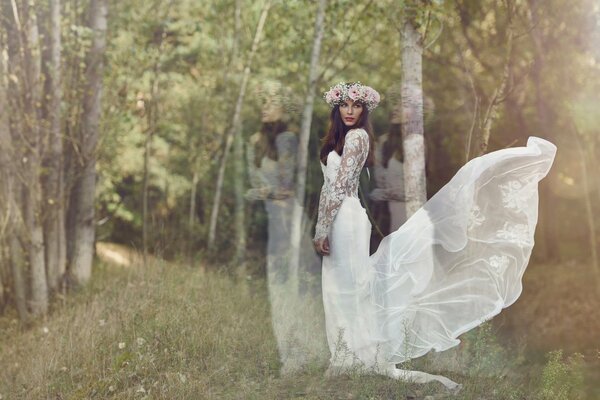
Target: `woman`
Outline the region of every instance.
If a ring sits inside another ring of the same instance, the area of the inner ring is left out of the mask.
[[[472,160],[462,167],[450,181],[399,228],[383,239],[375,253],[369,257],[370,223],[357,195],[359,173],[364,165],[373,162],[373,143],[368,116],[379,103],[379,96],[372,88],[358,84],[339,83],[323,96],[331,107],[330,130],[323,140],[321,152],[321,165],[325,180],[321,193],[317,226],[313,243],[322,256],[322,285],[328,343],[331,355],[328,374],[357,366],[390,376],[420,382],[438,381],[454,390],[460,386],[447,378],[422,372],[396,369],[395,364],[424,355],[432,349],[442,351],[457,345],[459,335],[479,325],[516,301],[521,291],[521,279],[531,253],[537,216],[537,183],[548,173],[557,149],[552,143],[536,137],[530,137],[527,146],[496,151]]]
[[[246,151],[251,187],[246,194],[246,199],[264,202],[268,218],[268,239],[266,259],[268,285],[272,323],[282,365],[281,374],[290,373],[302,367],[310,361],[320,359],[324,344],[322,338],[306,330],[308,326],[317,327],[323,319],[313,295],[313,287],[309,284],[312,273],[318,269],[318,257],[310,244],[310,237],[306,234],[301,245],[301,261],[300,270],[294,273],[289,269],[290,229],[292,212],[295,198],[293,194],[297,144],[297,136],[287,129],[287,111],[284,103],[281,85],[275,82],[267,81],[260,95],[262,99],[262,126],[260,131],[251,136]]]

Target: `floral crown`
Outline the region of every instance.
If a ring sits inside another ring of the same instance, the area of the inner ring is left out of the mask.
[[[323,96],[326,102],[332,107],[342,104],[348,99],[355,101],[359,101],[365,104],[370,111],[377,107],[380,101],[380,96],[378,92],[369,86],[363,85],[359,82],[351,83],[340,82],[329,89]]]

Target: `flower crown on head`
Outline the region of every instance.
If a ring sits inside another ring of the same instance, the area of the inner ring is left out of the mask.
[[[324,99],[332,108],[337,105],[343,104],[346,100],[350,99],[354,101],[358,101],[365,104],[370,111],[377,107],[380,101],[380,96],[378,92],[369,86],[363,85],[359,82],[351,83],[340,82],[332,87],[323,95]]]

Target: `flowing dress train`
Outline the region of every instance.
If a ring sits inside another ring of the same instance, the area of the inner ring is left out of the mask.
[[[342,369],[356,365],[398,378],[402,377],[420,382],[436,380],[453,389],[458,385],[445,377],[417,371],[398,370],[394,365],[423,355],[431,350],[442,351],[457,345],[461,334],[481,324],[515,302],[522,291],[521,280],[530,257],[534,242],[533,238],[538,216],[538,183],[550,170],[556,151],[555,145],[539,137],[528,137],[527,146],[498,150],[469,161],[456,173],[454,177],[401,226],[384,238],[375,252],[369,256],[370,222],[358,199],[358,177],[367,157],[369,143],[368,134],[362,129],[353,129],[347,133],[342,156],[333,150],[327,157],[327,165],[321,164],[324,177],[315,238],[329,237],[330,254],[322,259],[322,285],[328,343],[331,355],[330,366]]]

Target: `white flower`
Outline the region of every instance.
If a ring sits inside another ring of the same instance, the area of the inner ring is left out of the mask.
[[[44,334],[48,334],[49,332],[49,330],[45,325],[42,329],[42,330]]]
[[[104,326],[106,324],[106,320],[102,319],[100,320],[99,321],[99,326]]]
[[[108,392],[112,392],[115,391],[115,387],[112,385],[110,385],[108,389],[110,391]]]
[[[182,382],[180,383],[186,383],[187,379],[185,375],[186,374],[178,373],[180,381]]]
[[[126,345],[125,342],[119,342],[118,347],[120,349],[124,349]]]
[[[137,341],[138,346],[143,346],[145,343],[146,342],[144,338],[140,337],[138,337],[136,341]]]

